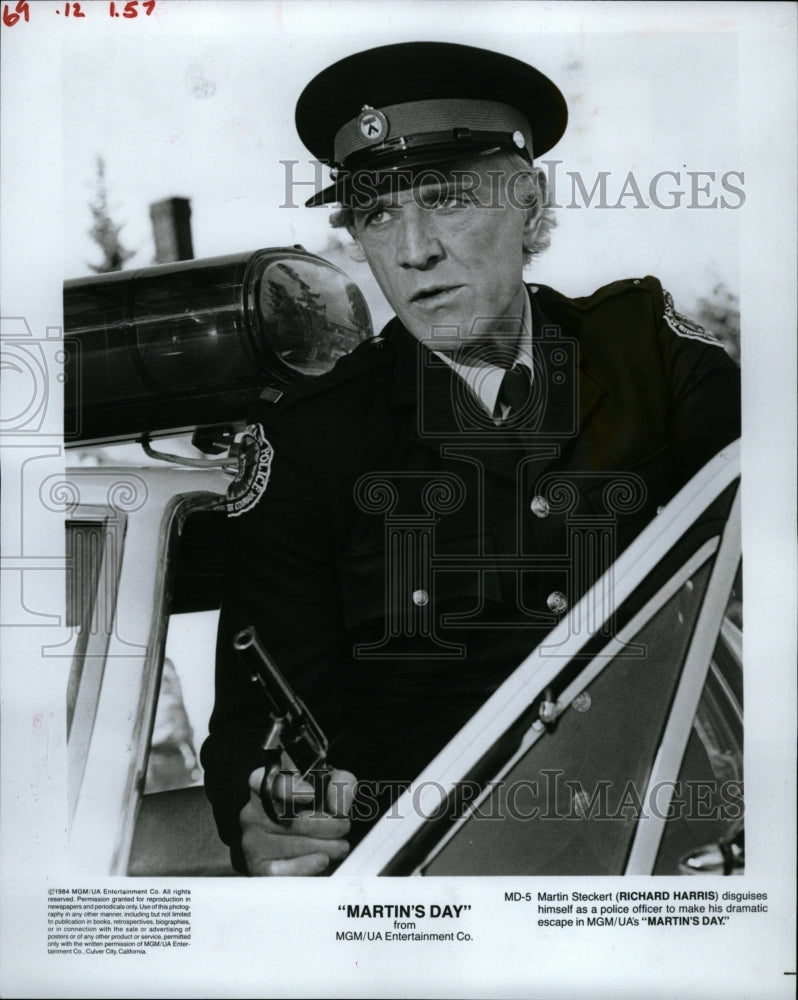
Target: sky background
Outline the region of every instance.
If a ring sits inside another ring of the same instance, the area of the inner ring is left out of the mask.
[[[658,188],[666,205],[672,188],[685,191],[680,208],[634,208],[635,198],[627,197],[620,208],[577,207],[560,209],[551,248],[533,267],[527,278],[553,285],[567,294],[586,294],[607,281],[650,273],[660,277],[684,312],[721,281],[737,292],[739,210],[691,207],[689,170],[715,172],[702,203],[723,195],[735,206],[741,199],[723,191],[719,178],[728,171],[746,171],[738,140],[737,34],[718,19],[715,5],[676,5],[671,18],[652,18],[643,31],[639,17],[619,18],[605,6],[463,3],[389,3],[367,7],[361,3],[231,3],[210,6],[204,32],[174,30],[184,4],[172,1],[155,10],[161,24],[143,40],[114,22],[102,32],[65,38],[63,95],[64,273],[67,278],[87,274],[102,255],[88,235],[92,222],[88,205],[96,193],[96,157],[104,158],[111,211],[125,247],[136,251],[127,268],[152,264],[154,249],[148,210],[150,202],[177,195],[191,200],[194,247],[197,258],[295,242],[339,259],[325,209],[286,208],[286,171],[280,160],[298,160],[295,178],[312,179],[313,172],[293,124],[295,102],[307,82],[326,65],[355,51],[400,40],[429,39],[480,45],[531,62],[554,80],[566,96],[571,116],[564,139],[542,159],[556,161],[558,202],[571,203],[571,182],[565,171],[579,171],[589,191],[599,171],[608,171],[608,203],[616,203],[631,170],[647,202],[649,180],[662,170],[680,172],[680,183],[665,177]],[[344,266],[365,290],[377,326],[391,314],[363,265],[344,258]],[[292,200],[299,206],[312,190],[301,186]]]

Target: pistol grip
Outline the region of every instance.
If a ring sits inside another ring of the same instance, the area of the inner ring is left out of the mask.
[[[278,824],[282,825],[295,817],[291,805],[287,804],[280,817],[276,811],[273,794],[274,783],[281,770],[282,760],[282,753],[278,750],[264,752],[265,773],[260,788],[260,795],[261,803],[269,819]]]
[[[283,756],[281,751],[264,751],[265,772],[260,787],[260,797],[264,810],[269,818],[277,824],[284,825],[297,818],[299,814],[292,801],[285,802],[279,816],[275,807],[273,788],[277,777],[283,770]],[[305,778],[314,785],[314,802],[312,806],[305,806],[304,809],[314,808],[324,812],[331,771],[327,765],[310,772]]]

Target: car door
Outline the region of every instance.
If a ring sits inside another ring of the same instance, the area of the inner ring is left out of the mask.
[[[739,872],[743,861],[741,599],[738,449],[736,445],[718,456],[687,485],[426,769],[335,874],[508,875]],[[603,624],[613,619],[610,640]]]

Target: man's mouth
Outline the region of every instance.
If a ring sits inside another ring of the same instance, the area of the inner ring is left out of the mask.
[[[413,304],[432,304],[445,301],[449,296],[464,286],[456,285],[436,285],[416,291],[411,297],[409,301]]]

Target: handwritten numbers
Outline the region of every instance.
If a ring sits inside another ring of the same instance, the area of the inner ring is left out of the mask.
[[[22,16],[26,22],[29,22],[29,4],[24,0],[20,0],[16,4],[14,11],[10,10],[9,4],[4,4],[2,18],[3,24],[8,27],[15,26]]]
[[[155,12],[156,0],[127,0],[127,3],[108,3],[108,17],[124,17],[130,20],[143,12],[146,18]],[[22,20],[30,21],[30,5],[29,0],[17,0],[17,4],[3,3],[3,27],[12,28]],[[87,16],[82,10],[80,2],[74,3],[70,0],[54,9],[53,13],[74,19]]]
[[[148,16],[152,14],[156,5],[156,0],[146,0],[139,4],[139,0],[129,0],[125,3],[121,12],[121,16],[129,19],[138,17],[139,11],[139,5],[144,9],[145,15]],[[120,13],[115,2],[110,2],[109,7],[109,13],[111,17],[119,17]]]
[[[117,18],[136,19],[142,11],[147,18],[154,13],[157,0],[128,0],[123,3],[110,2],[108,6],[108,13],[110,17]],[[2,22],[5,27],[14,27],[22,18],[26,22],[30,22],[30,3],[26,0],[18,0],[15,5],[8,3],[3,3],[2,16]],[[54,14],[73,19],[81,19],[87,16],[81,8],[81,2],[68,1],[54,9]]]

